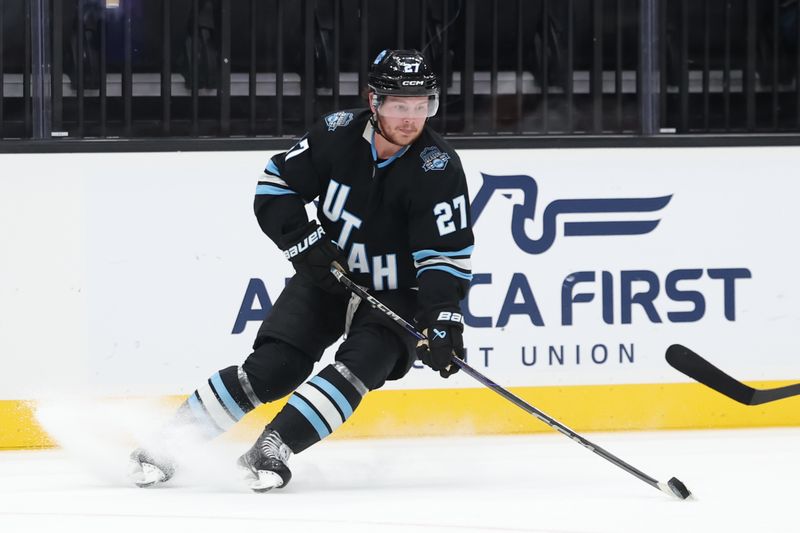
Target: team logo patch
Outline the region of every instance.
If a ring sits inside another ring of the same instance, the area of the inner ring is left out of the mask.
[[[338,127],[343,127],[349,125],[353,118],[353,113],[340,111],[329,115],[325,119],[329,131],[334,131]]]
[[[425,148],[420,155],[423,161],[422,168],[427,172],[430,170],[443,170],[445,169],[450,158],[449,154],[440,151],[438,147],[434,146]]]

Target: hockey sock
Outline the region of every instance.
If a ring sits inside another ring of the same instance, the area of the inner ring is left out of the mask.
[[[278,431],[284,442],[294,453],[298,453],[324,438],[338,428],[353,412],[369,389],[341,362],[337,362],[324,368],[315,376],[296,390],[291,396],[287,403],[267,427]]]
[[[212,375],[206,382],[193,392],[179,409],[178,415],[182,422],[197,426],[206,438],[213,438],[228,430],[246,414],[262,403],[254,392],[248,376],[241,367],[231,366]]]

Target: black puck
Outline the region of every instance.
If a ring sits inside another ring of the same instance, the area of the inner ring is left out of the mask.
[[[677,479],[678,478],[673,477],[667,483],[669,487],[676,496],[681,499],[684,500],[691,496],[691,493],[684,483]]]

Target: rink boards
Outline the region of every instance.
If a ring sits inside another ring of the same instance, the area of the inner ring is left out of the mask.
[[[799,257],[795,238],[800,180],[800,155],[796,148],[763,148],[520,150],[460,151],[469,182],[476,239],[473,288],[465,306],[467,355],[472,366],[575,429],[612,429],[799,425],[798,399],[746,408],[693,384],[666,364],[663,351],[673,342],[688,345],[742,381],[769,387],[800,380]],[[247,355],[259,323],[277,297],[292,269],[259,229],[252,214],[252,194],[269,152],[0,155],[0,355],[4,364],[0,379],[0,447],[47,443],[23,401],[74,395],[172,398],[188,393],[217,369],[239,362]],[[545,427],[462,374],[445,381],[426,369],[414,368],[408,377],[372,394],[340,433],[344,436],[527,432]],[[268,406],[248,423],[256,424],[277,406]]]
[[[577,431],[767,427],[800,425],[800,399],[796,398],[759,406],[740,405],[697,384],[685,383],[666,384],[550,387],[518,387],[511,390],[529,403]],[[329,438],[439,436],[531,433],[552,431],[549,427],[487,389],[464,389],[400,390],[380,390],[371,392],[351,418]],[[0,401],[0,449],[48,446],[57,444],[40,426],[35,416],[36,402]],[[228,438],[251,442],[286,401],[282,400],[258,408],[229,432]],[[750,382],[761,389],[787,385],[788,381]],[[184,396],[173,396],[162,399],[165,406],[177,406]],[[102,400],[117,405],[130,399],[116,398]]]

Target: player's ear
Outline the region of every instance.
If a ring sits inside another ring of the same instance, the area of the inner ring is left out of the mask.
[[[375,94],[373,91],[369,91],[367,97],[368,102],[370,107],[370,109],[373,114],[376,113],[376,109],[375,105],[376,101],[376,98],[374,98]]]

